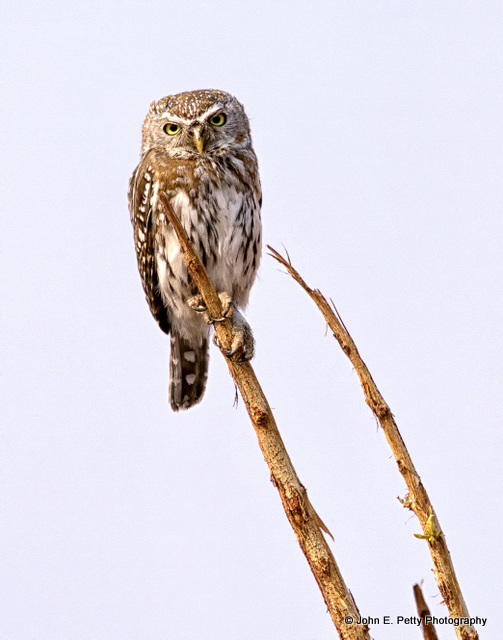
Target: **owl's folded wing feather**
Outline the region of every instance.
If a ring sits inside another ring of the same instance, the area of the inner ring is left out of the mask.
[[[133,229],[138,266],[144,291],[152,314],[163,331],[168,334],[170,330],[170,325],[166,308],[162,300],[158,284],[158,278],[153,249],[154,233],[154,212],[152,206],[152,192],[154,181],[154,168],[150,161],[151,153],[147,153],[143,158],[131,178],[129,186],[129,207]]]

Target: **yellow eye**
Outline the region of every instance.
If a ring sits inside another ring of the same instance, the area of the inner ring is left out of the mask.
[[[181,129],[182,128],[178,125],[173,123],[169,123],[164,126],[164,130],[167,134],[172,136],[177,134]]]
[[[213,116],[210,120],[211,124],[212,124],[216,126],[221,126],[225,124],[226,120],[227,119],[225,114],[224,113],[220,113],[220,114]]]

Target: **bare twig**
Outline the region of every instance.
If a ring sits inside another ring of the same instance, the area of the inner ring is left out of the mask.
[[[454,569],[447,545],[431,502],[412,461],[398,429],[393,414],[378,389],[354,342],[335,309],[335,313],[321,292],[310,288],[288,260],[268,245],[272,257],[282,264],[313,300],[320,310],[344,352],[351,361],[358,376],[364,392],[366,402],[379,422],[394,456],[400,471],[407,485],[408,494],[402,503],[416,514],[424,532],[416,536],[426,539],[434,565],[435,577],[450,616],[454,618],[470,618]],[[478,634],[474,627],[466,623],[455,628],[459,640],[478,640]]]
[[[418,613],[421,619],[421,627],[423,631],[424,640],[439,640],[434,626],[432,622],[426,622],[425,618],[430,615],[430,611],[425,601],[420,585],[416,584],[413,588]]]
[[[238,364],[226,357],[226,361],[233,377],[239,388],[257,436],[262,452],[270,470],[272,482],[278,490],[286,514],[322,593],[329,612],[342,640],[369,640],[368,627],[350,623],[350,619],[356,622],[359,617],[358,609],[350,592],[346,586],[330,549],[321,531],[329,533],[309,501],[306,490],[297,476],[280,435],[271,410],[249,362]],[[187,268],[197,286],[211,316],[218,319],[222,316],[221,303],[207,275],[203,265],[191,245],[166,196],[161,193],[159,197],[165,213],[177,235]],[[232,326],[229,321],[215,323],[216,334],[222,348],[230,347]]]

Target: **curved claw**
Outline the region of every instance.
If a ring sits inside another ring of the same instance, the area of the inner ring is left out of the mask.
[[[222,353],[227,357],[232,360],[233,364],[239,364],[239,365],[243,364],[249,360],[250,359],[246,358],[245,353],[242,354],[240,359],[238,360],[234,359],[233,356],[234,356],[236,352],[231,349],[222,349]]]
[[[220,292],[219,297],[222,307],[222,316],[216,318],[211,315],[208,310],[201,295],[199,294],[193,296],[187,300],[187,304],[196,312],[204,314],[204,319],[207,324],[213,324],[216,322],[222,322],[233,317],[234,309],[231,296],[225,292]]]
[[[209,324],[226,320],[230,320],[231,338],[230,348],[223,348],[215,333],[213,339],[214,344],[220,348],[223,354],[237,364],[243,364],[253,358],[254,354],[254,341],[252,332],[250,327],[242,315],[232,304],[232,299],[225,293],[218,294],[224,307],[222,318],[212,318],[206,310],[205,319]]]

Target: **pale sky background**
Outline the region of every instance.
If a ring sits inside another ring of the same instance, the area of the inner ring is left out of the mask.
[[[489,618],[480,638],[502,640],[502,405],[503,6],[501,2],[324,1],[298,2],[107,0],[80,2],[3,0],[1,9],[2,177],[1,307],[2,365],[0,640],[326,640],[337,637],[319,591],[287,521],[242,403],[235,410],[233,385],[221,356],[213,346],[208,386],[203,403],[185,413],[173,414],[167,405],[168,341],[149,314],[137,270],[126,196],[128,180],[139,159],[142,122],[152,100],[190,89],[219,88],[237,95],[250,116],[264,192],[264,241],[280,250],[283,243],[306,281],[333,298],[391,409],[439,517],[471,615]],[[434,615],[445,616],[426,543],[413,537],[420,525],[396,500],[407,491],[383,436],[366,405],[355,373],[306,294],[265,254],[247,313],[258,343],[254,365],[297,471],[320,515],[334,534],[331,548],[363,616],[416,615],[411,586],[424,579],[425,596]],[[370,634],[377,640],[421,640],[418,628],[375,625]],[[453,628],[438,628],[441,640],[455,638]]]

